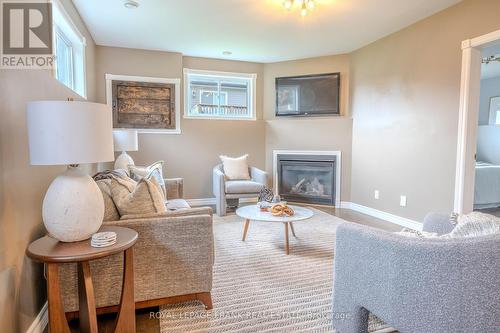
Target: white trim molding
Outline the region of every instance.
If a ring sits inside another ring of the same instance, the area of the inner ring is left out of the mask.
[[[201,70],[185,68],[183,69],[184,79],[184,113],[183,117],[186,119],[193,119],[226,120],[256,121],[257,106],[256,99],[257,92],[256,87],[257,73],[240,73],[217,71]],[[205,115],[190,115],[189,112],[190,102],[189,79],[189,75],[204,76],[212,78],[224,78],[231,77],[237,79],[249,80],[247,107],[251,112],[251,117],[237,117]]]
[[[473,210],[473,201],[475,174],[475,155],[476,151],[480,88],[482,50],[486,47],[500,43],[500,30],[475,38],[462,41],[462,61],[459,116],[458,127],[457,150],[454,202],[454,211],[458,213],[467,213]]]
[[[305,155],[330,155],[336,157],[336,168],[335,191],[335,206],[340,208],[341,204],[341,180],[342,168],[341,151],[326,151],[304,150],[273,150],[273,188],[274,192],[280,194],[278,193],[277,176],[277,156],[280,154]]]
[[[422,223],[393,214],[351,202],[347,202],[343,201],[340,206],[342,208],[349,209],[368,215],[390,222],[397,225],[409,228],[420,231],[422,230]]]
[[[46,301],[39,313],[30,326],[27,330],[26,333],[43,333],[48,324],[48,304]]]
[[[181,113],[180,100],[181,96],[180,92],[181,88],[180,86],[181,80],[178,78],[167,78],[151,77],[133,76],[125,75],[105,74],[106,86],[106,104],[112,107],[112,80],[127,81],[145,82],[154,83],[161,83],[174,84],[175,88],[175,115],[176,129],[136,129],[138,133],[151,134],[181,134]]]

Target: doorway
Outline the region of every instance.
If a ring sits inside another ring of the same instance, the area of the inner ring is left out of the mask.
[[[457,149],[457,158],[455,182],[455,190],[454,211],[460,213],[468,213],[475,209],[485,209],[488,205],[492,207],[498,203],[500,207],[500,188],[498,202],[491,202],[482,207],[479,200],[475,204],[475,197],[481,198],[488,190],[488,185],[483,187],[481,196],[476,194],[476,172],[479,172],[478,183],[490,183],[489,190],[492,190],[491,178],[485,179],[482,170],[477,169],[498,165],[500,171],[500,160],[483,161],[479,159],[488,159],[492,156],[485,156],[484,151],[478,150],[478,141],[482,144],[485,138],[491,135],[491,129],[500,130],[500,126],[496,125],[496,111],[488,111],[487,122],[484,114],[480,113],[481,101],[481,77],[485,78],[485,71],[490,71],[491,67],[485,70],[482,64],[488,62],[487,58],[493,56],[488,64],[496,63],[495,54],[500,55],[500,30],[462,42],[462,67],[459,122]],[[495,98],[491,109],[495,109]],[[488,170],[485,174],[494,172]]]

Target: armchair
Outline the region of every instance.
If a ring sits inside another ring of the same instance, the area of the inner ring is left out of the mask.
[[[416,238],[403,236],[351,223],[344,223],[337,228],[335,251],[333,305],[333,318],[334,326],[339,333],[356,333],[367,332],[368,313],[371,312],[391,326],[402,332],[425,332],[429,333],[448,332],[497,332],[500,319],[500,235],[456,239]],[[429,214],[424,221],[424,230],[441,234],[449,232],[453,227],[449,221],[449,215]]]
[[[223,169],[223,165],[219,164],[213,168],[213,193],[216,198],[216,211],[217,215],[222,216],[226,215],[227,205],[227,199],[234,199],[258,197],[259,193],[267,184],[267,173],[255,167],[249,167],[249,172],[252,180],[226,180]]]

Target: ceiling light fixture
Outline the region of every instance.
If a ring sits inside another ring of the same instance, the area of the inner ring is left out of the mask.
[[[299,4],[301,8],[300,10],[300,14],[302,17],[306,16],[309,12],[310,11],[314,9],[316,4],[314,0],[296,0],[298,1],[292,0],[284,0],[283,3],[283,7],[287,10],[291,10],[293,7],[295,2]]]
[[[222,54],[226,56],[232,55],[232,52],[230,51],[223,51]]]
[[[305,1],[303,1],[302,4],[300,15],[303,17],[307,15],[308,13],[308,12]]]
[[[285,0],[283,3],[284,8],[288,10],[290,10],[292,8],[293,4],[293,0]]]
[[[482,59],[482,64],[488,64],[492,62],[500,62],[500,56],[497,56],[493,55]]]
[[[138,7],[139,7],[139,3],[135,1],[131,0],[129,0],[124,2],[124,7],[128,9],[134,9]]]

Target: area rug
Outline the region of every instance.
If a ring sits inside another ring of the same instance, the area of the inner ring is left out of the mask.
[[[223,217],[214,216],[214,229],[216,249],[212,295],[214,309],[206,312],[202,304],[196,301],[175,305],[164,306],[160,308],[160,333],[195,332],[335,332],[332,325],[333,252],[336,228],[343,220],[313,208],[315,215],[312,219],[293,223],[297,239],[290,235],[290,255],[285,255],[284,242],[284,226],[280,223],[251,221],[246,241],[242,242],[243,220],[234,214]],[[378,330],[389,332],[388,327],[374,316],[370,316],[369,331],[374,332]]]

